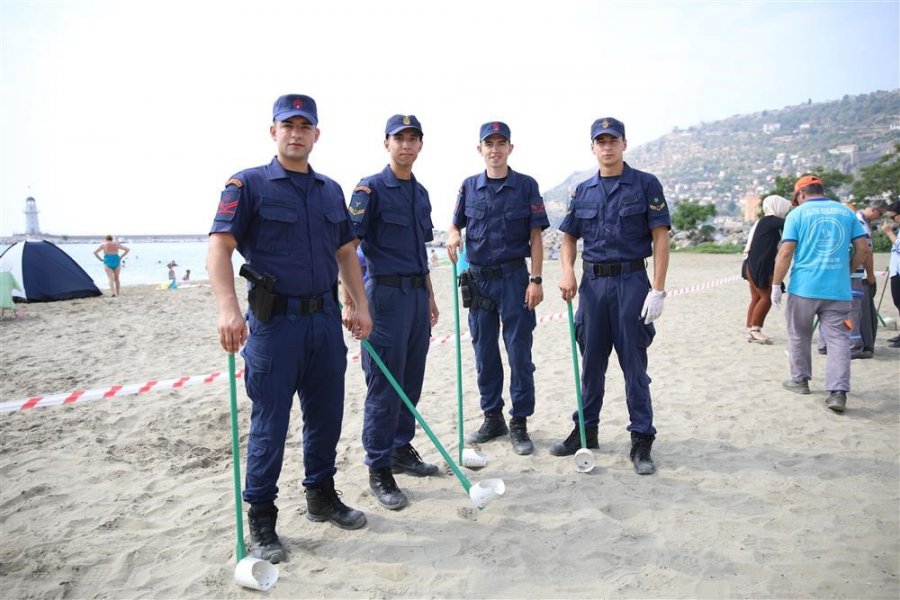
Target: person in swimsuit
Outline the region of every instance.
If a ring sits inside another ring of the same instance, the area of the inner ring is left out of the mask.
[[[104,242],[94,251],[94,255],[103,263],[109,282],[111,292],[113,297],[120,295],[120,287],[119,274],[121,270],[121,265],[122,259],[128,254],[129,249],[123,245],[115,241],[111,235],[107,235]],[[118,254],[121,249],[123,254]],[[103,254],[102,258],[100,255],[101,251]]]

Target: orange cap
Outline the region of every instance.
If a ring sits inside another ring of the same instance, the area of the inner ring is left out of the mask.
[[[794,192],[795,194],[805,187],[809,185],[816,184],[822,185],[822,180],[818,177],[814,175],[805,175],[797,180],[794,186]]]

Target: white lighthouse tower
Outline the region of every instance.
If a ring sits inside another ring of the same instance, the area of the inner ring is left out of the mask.
[[[28,197],[25,202],[26,206],[24,211],[26,216],[26,223],[25,234],[29,237],[40,237],[41,233],[38,220],[38,210],[36,206],[36,200],[32,197]]]

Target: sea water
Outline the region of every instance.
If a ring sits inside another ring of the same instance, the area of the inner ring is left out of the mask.
[[[196,242],[158,242],[126,243],[129,251],[123,262],[123,267],[120,273],[121,286],[157,284],[168,284],[168,270],[167,265],[171,260],[178,264],[175,268],[177,280],[182,283],[186,270],[190,269],[190,280],[208,280],[209,276],[206,267],[206,255],[209,247],[206,241]],[[93,254],[99,245],[80,243],[63,243],[57,245],[76,261],[88,274],[102,291],[107,291],[109,286],[104,266]],[[245,259],[236,251],[231,258],[236,276]],[[444,247],[439,247],[434,249],[443,264],[447,256]],[[432,249],[428,248],[429,257]]]

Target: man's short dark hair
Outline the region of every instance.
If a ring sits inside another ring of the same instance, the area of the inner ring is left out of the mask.
[[[820,196],[824,195],[825,190],[823,185],[817,183],[815,184],[811,184],[801,188],[801,191],[808,196]]]

